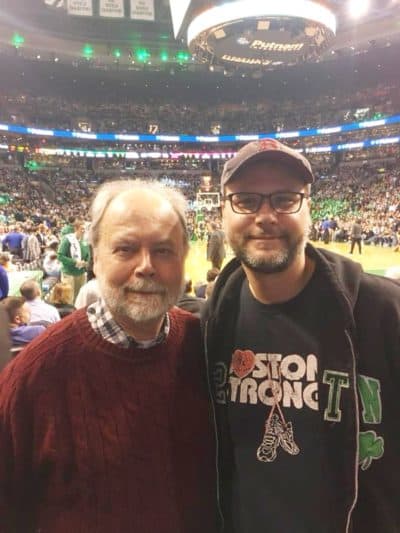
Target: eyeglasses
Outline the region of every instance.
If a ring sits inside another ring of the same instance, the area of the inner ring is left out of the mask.
[[[264,201],[267,200],[271,208],[276,212],[280,214],[293,214],[298,212],[302,208],[303,199],[309,197],[305,193],[287,191],[283,191],[266,194],[247,192],[232,193],[223,198],[229,200],[233,211],[239,214],[253,214],[259,211]]]

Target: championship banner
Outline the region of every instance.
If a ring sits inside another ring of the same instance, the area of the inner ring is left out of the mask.
[[[124,18],[124,0],[100,0],[99,7],[99,14],[101,17],[120,18]]]
[[[145,20],[149,20],[153,21],[155,20],[154,11],[154,0],[131,0],[130,18],[133,19]]]
[[[84,16],[93,16],[93,0],[67,0],[67,11],[69,15]]]

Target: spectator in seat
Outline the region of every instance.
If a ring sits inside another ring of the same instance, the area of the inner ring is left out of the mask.
[[[68,284],[61,282],[57,282],[51,290],[48,302],[57,309],[59,313],[61,318],[63,318],[71,313],[75,310],[74,306],[68,303],[71,299],[72,288]]]
[[[0,265],[4,267],[4,269],[8,272],[12,272],[16,270],[15,266],[11,261],[11,257],[9,253],[10,252],[0,252]]]
[[[0,302],[0,371],[9,362],[11,358],[11,354],[10,350],[11,346],[11,340],[8,321],[9,322],[7,313],[3,305],[2,306]]]
[[[206,283],[198,284],[196,284],[195,289],[195,293],[197,297],[206,299],[207,297],[207,292],[211,292],[212,286],[220,271],[218,268],[212,268],[207,271],[206,278]]]
[[[24,345],[28,343],[45,331],[46,328],[42,325],[29,325],[31,317],[30,310],[28,305],[23,297],[8,297],[1,301],[0,304],[5,310],[8,316],[11,340],[13,346]]]
[[[205,303],[203,298],[200,298],[192,295],[192,279],[186,279],[184,291],[177,303],[177,306],[193,314],[199,318]]]
[[[61,274],[61,264],[57,258],[57,251],[50,247],[50,250],[46,252],[43,262],[43,269],[46,276],[54,278],[59,279]],[[57,249],[57,243],[54,243],[55,248]]]
[[[83,285],[80,290],[75,301],[75,308],[78,309],[90,305],[100,299],[101,295],[100,294],[100,290],[97,279],[94,277]]]
[[[1,300],[7,297],[9,292],[9,282],[7,270],[0,264],[0,300]]]
[[[31,315],[30,322],[31,325],[37,324],[41,324],[46,326],[54,323],[60,321],[60,315],[57,309],[52,305],[50,305],[42,300],[41,295],[41,290],[38,282],[32,279],[26,281],[21,285],[20,290],[21,295],[23,296],[30,310]]]

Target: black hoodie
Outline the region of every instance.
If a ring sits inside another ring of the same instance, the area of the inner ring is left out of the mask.
[[[319,341],[322,347],[326,367],[348,376],[349,390],[347,401],[340,405],[342,415],[340,420],[325,423],[327,454],[340,474],[341,490],[338,496],[341,511],[336,518],[338,533],[389,533],[400,532],[400,418],[399,414],[400,380],[400,286],[392,280],[364,273],[360,265],[339,255],[307,245],[306,252],[316,263],[325,283],[321,292],[321,312],[327,308],[326,325],[320,333]],[[221,400],[220,359],[229,365],[234,339],[240,291],[245,274],[238,260],[233,259],[219,275],[203,317],[210,389],[214,407],[218,448],[217,463],[219,486],[219,509],[221,517],[221,531],[229,533],[233,532],[229,497],[233,462],[233,449],[230,442],[227,411]],[[332,387],[325,382],[319,382],[319,404],[327,407]],[[325,529],[321,523],[321,533]]]

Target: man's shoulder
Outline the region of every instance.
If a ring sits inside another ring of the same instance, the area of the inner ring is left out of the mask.
[[[28,304],[32,309],[41,310],[47,314],[45,315],[49,315],[53,316],[58,315],[58,312],[55,306],[48,303],[41,299],[38,299],[31,302],[28,302]]]
[[[169,314],[171,322],[171,330],[174,331],[174,330],[181,331],[185,335],[195,335],[200,332],[200,322],[199,317],[186,310],[176,306],[170,309]]]
[[[197,313],[197,317],[198,316],[205,304],[205,300],[191,295],[186,294],[181,297],[177,303],[177,306],[180,308],[190,312],[191,313]]]
[[[392,302],[400,309],[400,285],[398,281],[384,277],[384,276],[366,273],[364,272],[361,279],[360,288],[360,295],[369,295],[371,300],[377,304],[380,302]]]
[[[59,246],[59,247],[69,245],[70,243],[70,238],[69,238],[71,234],[70,233],[66,233],[68,234],[61,235]]]
[[[48,311],[54,315],[58,315],[58,311],[56,307],[53,305],[46,302],[42,300],[41,300],[43,307],[44,308],[48,310]]]
[[[191,313],[175,305],[175,306],[171,308],[168,312],[171,318],[172,319],[182,324],[195,325],[199,323],[199,320]]]
[[[394,280],[387,278],[383,276],[363,271],[360,264],[342,255],[324,249],[308,246],[309,253],[317,255],[337,279],[344,293],[352,296],[353,306],[360,298],[364,301],[371,301],[372,306],[371,311],[379,309],[379,304],[392,302],[400,308],[400,284]]]

